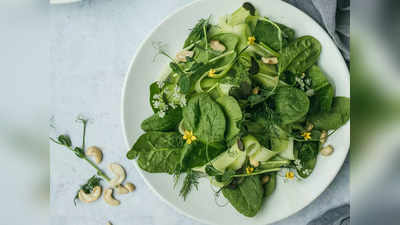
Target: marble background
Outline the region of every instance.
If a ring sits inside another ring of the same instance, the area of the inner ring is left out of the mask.
[[[101,201],[91,204],[78,204],[76,208],[72,201],[78,187],[94,174],[94,170],[64,148],[54,144],[50,145],[51,183],[51,225],[100,225],[110,221],[115,225],[199,225],[201,224],[176,212],[159,199],[146,185],[130,161],[125,158],[126,149],[122,134],[120,112],[121,90],[125,74],[131,59],[139,45],[151,30],[173,11],[192,0],[85,0],[74,4],[49,6],[50,31],[51,105],[51,135],[68,132],[74,143],[80,143],[81,125],[74,122],[78,115],[86,116],[91,120],[87,132],[87,144],[100,146],[104,152],[104,160],[100,167],[105,168],[110,162],[119,162],[125,167],[128,176],[127,180],[136,184],[137,189],[134,193],[119,197],[122,203],[119,207],[111,207]],[[275,225],[303,225],[333,207],[349,202],[350,197],[349,184],[349,163],[347,159],[339,174],[326,191],[310,205],[296,214]]]

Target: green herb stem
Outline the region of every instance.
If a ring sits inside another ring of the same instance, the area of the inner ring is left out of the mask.
[[[282,168],[274,168],[272,169],[264,170],[256,172],[255,172],[248,174],[238,174],[232,176],[234,177],[244,177],[257,175],[270,172],[275,172],[280,170]]]

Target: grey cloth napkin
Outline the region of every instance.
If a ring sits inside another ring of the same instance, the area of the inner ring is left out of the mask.
[[[350,225],[350,206],[347,204],[333,209],[331,209],[318,218],[315,219],[308,223],[308,225]]]
[[[323,27],[330,35],[340,50],[345,60],[349,63],[350,59],[350,0],[283,0],[298,8],[309,15]],[[350,206],[347,204],[342,206],[335,208],[329,210],[319,217],[308,223],[308,225],[350,225]]]
[[[298,8],[309,15],[323,27],[329,34],[335,42],[337,46],[340,50],[345,60],[349,62],[350,58],[350,0],[283,0],[289,3]]]

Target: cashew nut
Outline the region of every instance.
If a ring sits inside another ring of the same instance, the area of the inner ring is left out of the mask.
[[[112,223],[111,222],[107,222],[107,225],[112,225]]]
[[[262,184],[265,184],[269,182],[270,178],[267,174],[266,177],[265,175],[262,179]]]
[[[113,163],[108,166],[108,167],[111,172],[115,175],[115,177],[111,179],[112,180],[108,183],[112,186],[110,187],[115,187],[119,185],[125,180],[126,176],[125,172],[121,165],[117,164],[118,163]]]
[[[131,183],[127,183],[123,186],[125,186],[125,188],[127,188],[129,192],[133,192],[136,188],[137,187],[133,184]]]
[[[332,154],[334,149],[333,148],[331,145],[329,145],[325,147],[321,150],[321,154],[324,156],[328,156]]]
[[[106,203],[112,206],[118,206],[120,203],[120,201],[115,199],[114,198],[112,194],[113,194],[113,189],[109,188],[104,191],[104,193],[103,198]]]
[[[260,163],[258,162],[260,161],[250,159],[250,165],[252,165],[254,167],[258,167]]]
[[[95,161],[98,165],[102,160],[103,156],[101,149],[96,146],[92,146],[87,149],[86,154],[88,156],[93,156],[95,160]]]
[[[312,123],[308,122],[307,122],[306,129],[307,131],[311,131],[314,127],[314,125]]]
[[[220,52],[224,52],[226,49],[226,47],[217,40],[211,40],[210,43],[210,48],[216,51]]]
[[[192,58],[194,54],[194,51],[183,50],[181,51],[176,54],[176,58],[178,62],[187,62],[186,56],[187,57]]]
[[[320,143],[323,144],[326,142],[328,133],[326,132],[328,131],[323,130],[325,131],[322,131],[320,138]]]
[[[101,196],[102,188],[99,186],[95,186],[97,187],[94,187],[91,193],[87,194],[82,190],[80,190],[78,196],[80,201],[87,203],[90,203],[95,201]]]
[[[120,185],[115,188],[118,194],[125,194],[129,193],[129,190],[125,187],[121,185]]]
[[[277,57],[273,57],[265,58],[267,57],[262,57],[262,59],[261,59],[263,63],[268,64],[278,64],[278,59]]]

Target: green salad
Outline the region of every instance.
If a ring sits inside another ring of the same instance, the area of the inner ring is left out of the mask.
[[[192,189],[196,188],[200,178],[209,179],[217,194],[221,193],[239,213],[249,217],[255,216],[268,197],[272,195],[276,187],[277,180],[296,180],[305,179],[313,173],[320,152],[327,156],[333,152],[333,146],[324,146],[329,135],[346,123],[350,116],[350,100],[346,97],[335,97],[335,88],[317,64],[321,50],[321,43],[312,36],[297,37],[293,29],[263,16],[249,3],[244,3],[238,10],[220,19],[217,25],[212,24],[209,19],[201,19],[192,29],[176,57],[169,56],[165,51],[160,51],[170,59],[168,75],[150,85],[150,105],[155,113],[141,123],[141,127],[145,133],[139,137],[127,155],[128,159],[136,159],[140,168],[151,173],[167,173],[173,175],[177,182],[183,179],[180,189],[180,195],[185,199]]]

